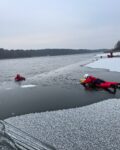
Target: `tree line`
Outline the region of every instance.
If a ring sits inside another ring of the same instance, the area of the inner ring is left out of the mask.
[[[31,57],[46,56],[51,56],[64,55],[77,54],[90,53],[102,51],[104,50],[96,50],[80,49],[77,50],[73,49],[44,49],[32,50],[34,49],[30,50],[22,50],[24,49],[11,50],[0,48],[0,59],[9,58],[20,58]]]

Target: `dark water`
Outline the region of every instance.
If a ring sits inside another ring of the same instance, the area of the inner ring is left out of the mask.
[[[39,79],[38,85],[34,83],[37,83],[36,77],[32,84],[36,85],[36,87],[26,88],[21,88],[21,86],[15,86],[17,87],[12,86],[12,89],[8,90],[2,89],[0,91],[0,119],[4,119],[10,117],[18,115],[21,115],[29,113],[40,112],[55,110],[73,108],[87,105],[101,101],[105,99],[114,98],[120,98],[120,91],[119,91],[114,95],[113,95],[102,90],[96,91],[87,91],[80,85],[79,81],[80,77],[81,79],[85,73],[88,73],[96,76],[105,80],[116,81],[120,82],[120,73],[112,72],[102,69],[93,69],[85,67],[81,67],[81,62],[84,63],[85,59],[81,61],[81,58],[79,63],[79,61],[69,65],[65,65],[65,67],[60,68],[51,72],[46,73],[46,76],[40,80]],[[86,54],[85,58],[89,57]],[[24,85],[30,84],[27,80],[28,83]],[[54,65],[54,60],[53,63]],[[22,85],[24,84],[23,82]]]

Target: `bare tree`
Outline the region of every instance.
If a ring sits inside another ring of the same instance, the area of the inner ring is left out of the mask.
[[[118,41],[115,45],[113,51],[120,51],[120,41]]]

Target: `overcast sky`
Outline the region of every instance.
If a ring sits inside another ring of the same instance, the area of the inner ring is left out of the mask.
[[[120,0],[1,0],[0,3],[0,47],[4,48],[13,49],[21,48],[25,49],[34,48],[32,49],[43,48],[86,48],[91,49],[108,48],[112,48],[119,39],[120,41]]]

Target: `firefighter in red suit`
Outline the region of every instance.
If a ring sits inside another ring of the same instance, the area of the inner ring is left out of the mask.
[[[107,91],[113,94],[117,93],[116,92],[116,89],[119,88],[120,83],[115,82],[111,82],[105,81],[95,77],[88,74],[85,74],[84,76],[85,80],[81,83],[86,89],[93,88],[102,88]],[[114,90],[111,90],[112,89]]]
[[[25,77],[23,77],[19,74],[17,74],[15,78],[15,81],[20,81],[25,80]]]

